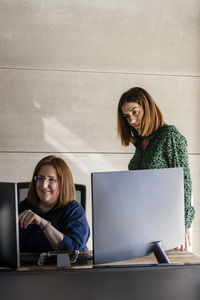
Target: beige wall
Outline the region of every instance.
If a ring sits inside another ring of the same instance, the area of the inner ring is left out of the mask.
[[[53,0],[49,1],[39,0],[18,1],[14,0],[0,0],[0,171],[0,181],[19,181],[30,180],[35,164],[48,153],[54,153],[64,158],[72,169],[75,182],[87,185],[87,216],[91,227],[91,208],[90,173],[96,171],[126,170],[133,151],[133,147],[122,148],[116,134],[116,108],[119,98],[123,91],[133,86],[142,86],[152,94],[163,112],[167,122],[176,126],[184,134],[188,141],[193,184],[194,204],[196,211],[196,217],[193,227],[193,251],[200,254],[200,206],[199,202],[200,184],[200,173],[199,169],[200,157],[199,123],[200,108],[199,104],[200,88],[200,0],[109,0],[86,0]],[[91,238],[87,246],[92,247]]]

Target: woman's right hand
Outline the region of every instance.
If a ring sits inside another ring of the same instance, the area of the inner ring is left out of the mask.
[[[42,219],[39,215],[35,214],[32,210],[26,210],[20,214],[19,217],[19,223],[20,227],[25,229],[31,224],[35,224],[41,227],[43,226],[43,222],[45,226],[46,222],[46,220]]]

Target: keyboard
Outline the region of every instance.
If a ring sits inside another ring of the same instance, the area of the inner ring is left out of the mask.
[[[79,252],[79,254],[77,258],[76,263],[79,265],[87,264],[91,261],[93,260],[93,254],[90,252]]]
[[[37,264],[40,257],[40,253],[20,253],[20,265],[23,265],[21,266],[29,264],[31,265],[32,263],[33,265]]]
[[[93,260],[93,255],[91,251],[84,251],[72,250],[70,251],[55,251],[40,253],[20,253],[20,263],[23,267],[23,265],[31,264],[36,265],[34,264],[41,265],[47,265],[51,264],[56,265],[57,263],[57,256],[60,254],[64,254],[69,255],[69,259],[71,264],[78,264],[82,265],[86,264],[90,261]]]

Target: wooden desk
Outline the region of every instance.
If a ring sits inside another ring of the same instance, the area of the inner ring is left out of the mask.
[[[172,249],[174,250],[166,251],[166,253],[172,265],[173,264],[182,264],[180,265],[189,264],[200,264],[200,257],[188,251],[183,251]],[[126,261],[114,262],[106,264],[102,264],[101,266],[119,266],[123,265],[124,266],[129,265],[129,266],[133,265],[133,267],[135,266],[152,265],[158,265],[157,261],[153,253],[143,257],[127,260]],[[34,270],[54,270],[59,269],[54,265],[46,265],[40,266],[34,265],[36,266],[26,267],[21,267],[20,269],[21,271]],[[93,268],[93,261],[89,260],[87,264],[82,265],[76,264],[71,264],[71,267],[66,267],[62,269],[82,269]]]
[[[182,265],[186,264],[200,264],[200,257],[188,251],[183,251],[177,250],[173,249],[175,250],[166,251],[166,253],[172,265],[173,264],[178,264]],[[99,265],[102,266],[118,266],[122,265],[124,266],[129,265],[129,266],[133,265],[133,267],[137,265],[138,266],[153,265],[157,265],[157,261],[153,253],[146,256],[119,262],[115,262]],[[58,270],[57,266],[55,265],[45,265],[41,266],[35,265],[30,265],[19,267],[18,271],[43,270]],[[93,268],[93,261],[91,260],[86,264],[82,265],[76,264],[71,264],[71,267],[67,267],[61,268],[59,269],[89,269]],[[0,271],[3,270],[9,270],[9,269],[2,267],[0,267]]]
[[[172,264],[200,264],[200,257],[188,251],[183,251],[172,249],[174,250],[166,251],[166,254]],[[132,259],[121,262],[117,262],[109,264],[107,265],[122,265],[120,264],[127,265],[131,265],[129,264],[138,265],[153,264],[157,264],[157,261],[153,253],[152,253],[148,255],[140,258]]]
[[[166,253],[172,265],[173,264],[187,265],[190,264],[200,264],[200,257],[188,251],[183,251],[177,250],[173,249],[175,250],[166,251]],[[43,266],[38,266],[37,264],[33,265],[22,266],[16,271],[34,271],[32,270],[39,271],[43,271],[64,269],[68,270],[75,269],[92,269],[93,267],[93,261],[89,260],[87,264],[80,265],[75,263],[76,264],[71,264],[71,267],[67,267],[59,268],[55,265],[44,264]],[[158,265],[157,261],[153,253],[146,256],[138,258],[127,260],[126,261],[114,262],[100,265],[98,265],[103,267],[106,266],[113,266],[117,267],[118,266],[143,266],[150,265],[148,266],[155,265],[153,264]],[[0,272],[4,270],[4,271],[8,270],[12,270],[4,267],[0,267]]]

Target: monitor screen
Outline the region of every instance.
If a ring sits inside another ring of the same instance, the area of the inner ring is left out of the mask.
[[[19,253],[18,222],[18,218],[17,214],[18,210],[17,184],[13,183],[0,183],[0,266],[10,267],[15,268],[19,267],[20,262],[19,261]]]
[[[157,241],[161,241],[164,250],[168,250],[184,243],[184,201],[183,172],[183,168],[172,168],[166,169],[142,170],[92,173],[92,196],[93,218],[93,242],[94,264],[100,264],[140,257],[146,255],[152,251],[152,244]]]

